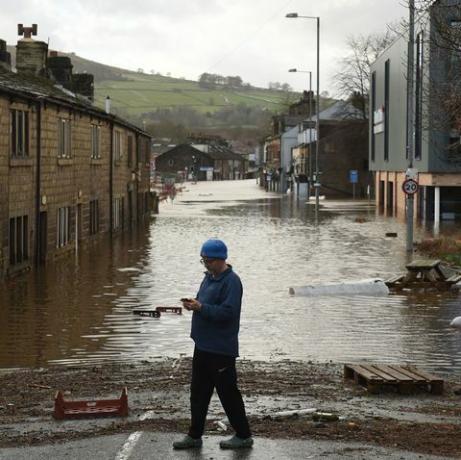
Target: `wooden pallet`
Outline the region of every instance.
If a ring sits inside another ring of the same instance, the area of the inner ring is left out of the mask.
[[[127,388],[125,387],[122,391],[121,395],[119,399],[103,400],[87,400],[71,401],[65,400],[61,391],[56,392],[53,416],[57,420],[82,418],[91,417],[128,416],[129,411],[128,406]]]
[[[444,381],[438,377],[425,372],[412,366],[389,365],[365,363],[347,364],[344,367],[344,378],[353,380],[360,385],[365,386],[370,393],[378,393],[384,389],[391,388],[403,394],[409,394],[421,390],[429,391],[433,394],[442,394]]]

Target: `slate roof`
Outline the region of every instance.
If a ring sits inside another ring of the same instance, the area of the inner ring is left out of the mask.
[[[320,120],[355,120],[363,120],[363,115],[361,111],[355,107],[348,101],[339,100],[326,109],[320,112]],[[312,116],[312,120],[317,120],[317,115]]]
[[[234,152],[227,147],[220,145],[208,144],[208,151],[203,151],[197,148],[190,144],[180,144],[162,153],[159,157],[165,155],[178,151],[190,150],[190,153],[193,154],[203,155],[208,157],[213,160],[233,160],[244,161],[245,159],[240,155]]]
[[[125,120],[113,114],[108,114],[103,110],[95,106],[86,97],[72,92],[66,89],[47,78],[15,73],[0,66],[0,93],[11,94],[34,100],[41,99],[63,105],[70,105],[75,108],[94,114],[102,118],[109,119],[136,131],[150,138],[150,134]]]

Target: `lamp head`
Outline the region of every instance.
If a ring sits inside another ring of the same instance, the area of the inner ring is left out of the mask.
[[[293,69],[289,69],[288,72],[297,72],[297,69],[295,68],[291,68]]]
[[[287,15],[286,13],[286,18],[296,18],[298,17],[298,13],[288,13]]]

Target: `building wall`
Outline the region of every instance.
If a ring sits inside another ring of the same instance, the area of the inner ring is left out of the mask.
[[[406,152],[407,84],[407,42],[408,38],[404,36],[399,38],[387,49],[383,52],[371,67],[376,76],[375,107],[370,106],[370,170],[375,171],[403,171],[407,169],[408,161]],[[414,166],[421,173],[437,172],[442,173],[461,173],[461,161],[451,161],[448,150],[449,134],[449,129],[442,126],[444,118],[444,102],[440,100],[440,89],[447,81],[449,70],[453,64],[449,52],[436,47],[431,40],[434,35],[434,28],[432,22],[424,20],[415,24],[415,35],[422,34],[423,40],[423,61],[421,75],[421,80],[423,87],[421,101],[422,106],[421,139],[421,158],[415,157]],[[384,132],[375,134],[375,156],[374,161],[372,150],[373,114],[374,110],[381,107],[388,111],[389,119],[389,158],[386,162],[384,155]],[[385,61],[390,61],[390,100],[389,106],[385,107]],[[455,1],[458,5],[455,10],[451,12],[442,5],[442,11],[449,28],[449,21],[455,17],[459,7],[459,1]],[[461,61],[457,55],[458,65]],[[415,45],[415,57],[417,52]]]
[[[355,187],[356,197],[365,197],[368,185],[372,188],[374,184],[374,176],[368,169],[368,129],[366,121],[345,121],[324,121],[321,129],[320,148],[318,157],[321,187],[320,193],[328,197],[349,197],[353,195],[353,187],[350,181],[350,170],[358,170],[358,182]],[[311,174],[315,175],[316,164],[315,157],[316,145],[312,143],[310,151],[304,148],[305,164],[312,166]]]
[[[59,106],[48,102],[41,105],[41,129],[40,182],[37,181],[37,131],[38,107],[36,103],[21,102],[19,98],[12,100],[8,97],[0,95],[0,187],[2,192],[0,196],[0,276],[18,271],[37,262],[42,262],[74,250],[76,246],[101,237],[111,231],[111,214],[114,197],[124,198],[124,207],[128,206],[129,191],[132,190],[133,209],[131,214],[124,209],[122,229],[130,224],[129,219],[138,220],[148,211],[150,203],[149,192],[149,161],[150,139],[123,125],[117,127],[122,133],[122,155],[120,161],[111,165],[113,143],[112,121],[76,108]],[[9,219],[24,215],[28,215],[28,259],[26,263],[9,266]],[[20,109],[29,111],[29,154],[27,158],[15,159],[11,157],[10,109]],[[71,127],[71,158],[58,158],[59,138],[59,123],[62,118],[68,120]],[[70,207],[70,237],[67,244],[58,247],[58,218],[59,208]],[[90,236],[90,200],[98,200],[99,231]],[[100,159],[91,159],[92,125],[100,126]],[[129,134],[133,137],[133,165],[128,164],[126,141]],[[39,227],[44,230],[40,245],[36,242],[40,233],[36,227],[38,203],[40,218],[47,225]],[[135,152],[139,144],[140,148],[137,161]],[[44,256],[36,259],[36,253]],[[38,183],[40,188],[38,197],[37,190]],[[111,173],[113,178],[111,190]]]
[[[184,146],[179,146],[162,154],[156,158],[156,168],[157,172],[165,174],[175,174],[186,171],[190,173],[193,168],[197,178],[200,180],[205,179],[206,173],[204,172],[200,172],[200,167],[214,167],[214,161],[206,154],[188,145],[182,145]]]

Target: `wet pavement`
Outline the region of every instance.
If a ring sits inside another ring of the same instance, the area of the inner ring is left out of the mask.
[[[192,344],[189,338],[190,315],[164,315],[159,319],[141,318],[132,314],[133,308],[180,304],[177,299],[195,294],[202,276],[198,253],[202,242],[209,237],[220,237],[228,243],[230,255],[229,260],[243,280],[245,290],[241,332],[241,355],[247,359],[274,360],[286,359],[344,362],[364,359],[395,363],[409,362],[431,370],[461,375],[461,335],[448,327],[452,318],[460,314],[460,296],[457,292],[428,294],[411,292],[385,297],[345,296],[310,298],[288,296],[289,286],[390,276],[403,270],[405,263],[405,225],[397,220],[377,216],[373,207],[362,201],[323,201],[318,224],[314,218],[313,206],[289,197],[269,194],[259,188],[253,180],[191,184],[172,202],[163,203],[159,214],[143,228],[82,249],[79,256],[56,261],[39,274],[31,273],[2,284],[0,291],[0,367],[35,367],[60,364],[71,365],[149,360],[191,354]],[[397,232],[398,238],[386,238],[385,232]],[[423,230],[417,229],[416,239],[421,238]]]
[[[386,449],[366,444],[311,440],[278,440],[263,438],[256,438],[254,448],[240,451],[224,451],[218,447],[220,441],[227,438],[218,436],[205,436],[203,448],[191,451],[174,451],[171,446],[173,441],[179,438],[178,434],[141,432],[136,432],[129,436],[124,435],[104,436],[95,438],[45,446],[21,448],[0,449],[0,460],[41,460],[70,458],[74,460],[86,460],[90,458],[97,458],[101,460],[161,460],[174,460],[178,459],[199,460],[209,460],[213,459],[228,460],[302,460],[323,458],[328,459],[352,459],[356,460],[374,458],[394,460],[403,459],[407,460],[420,459],[433,460],[450,458],[444,457],[416,454],[395,449]]]

